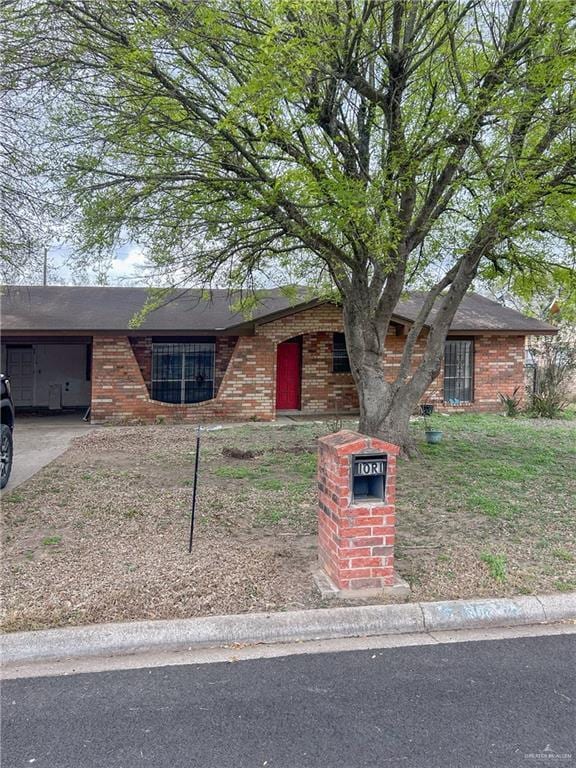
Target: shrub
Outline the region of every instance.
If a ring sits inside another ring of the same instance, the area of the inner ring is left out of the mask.
[[[507,395],[499,392],[498,396],[505,409],[506,416],[513,418],[517,416],[520,412],[520,408],[521,398],[518,394],[520,387],[516,387],[511,395]]]
[[[548,418],[553,419],[561,417],[562,414],[567,405],[567,403],[558,392],[549,392],[533,393],[528,411],[528,415],[533,418]]]
[[[529,349],[535,361],[535,373],[534,390],[531,396],[528,412],[531,417],[559,418],[568,404],[566,386],[570,376],[576,368],[576,349],[573,344],[547,339],[537,347]]]

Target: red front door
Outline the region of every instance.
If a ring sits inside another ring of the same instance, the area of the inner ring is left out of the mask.
[[[301,375],[301,351],[299,341],[288,341],[277,345],[276,397],[276,409],[281,410],[300,410]]]

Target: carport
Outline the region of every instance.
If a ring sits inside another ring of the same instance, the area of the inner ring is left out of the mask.
[[[18,410],[60,412],[76,409],[86,409],[90,406],[91,388],[91,337],[81,336],[14,336],[5,334],[2,341],[1,360],[2,371],[9,377],[14,403]]]

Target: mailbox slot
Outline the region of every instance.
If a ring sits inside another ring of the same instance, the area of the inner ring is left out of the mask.
[[[385,498],[387,463],[387,454],[379,454],[375,455],[357,455],[352,457],[352,503],[360,503],[368,501],[383,501]]]

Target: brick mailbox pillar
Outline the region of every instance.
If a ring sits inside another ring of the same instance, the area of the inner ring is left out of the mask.
[[[399,447],[346,429],[319,439],[318,482],[319,497],[318,516],[318,538],[320,570],[316,580],[321,592],[326,596],[354,597],[390,592],[402,597],[410,592],[408,586],[394,572],[396,461]]]

